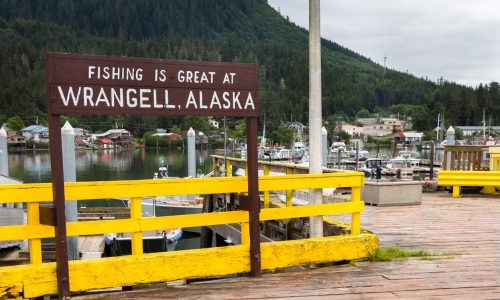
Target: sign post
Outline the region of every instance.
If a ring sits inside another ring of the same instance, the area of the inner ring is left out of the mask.
[[[260,275],[260,242],[257,149],[257,119],[259,115],[258,78],[257,66],[252,64],[214,63],[119,57],[93,56],[55,53],[46,53],[45,58],[45,76],[49,124],[53,201],[55,213],[56,255],[59,297],[63,299],[70,297],[70,289],[67,246],[64,185],[60,122],[60,115],[114,114],[119,115],[172,115],[227,116],[246,117],[248,145],[248,170],[249,200],[251,257],[252,276]]]

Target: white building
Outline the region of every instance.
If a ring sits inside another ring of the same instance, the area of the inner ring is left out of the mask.
[[[422,140],[423,134],[422,132],[402,132],[405,140],[403,141],[406,143],[419,142]]]
[[[36,143],[48,143],[49,141],[49,129],[46,127],[42,125],[31,125],[21,130],[22,134],[26,139],[26,141],[30,141],[30,140]]]
[[[359,137],[363,135],[364,133],[364,127],[360,127],[355,125],[347,124],[342,124],[342,130],[346,132],[352,137]]]
[[[379,124],[375,124],[375,125],[364,126],[364,136],[380,137],[389,135],[393,133],[394,126],[390,125]]]
[[[94,141],[99,138],[102,138],[114,140],[121,137],[132,137],[131,133],[128,130],[124,129],[111,129],[103,133],[95,134],[91,134],[91,140]]]

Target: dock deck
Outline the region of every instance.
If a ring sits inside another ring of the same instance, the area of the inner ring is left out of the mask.
[[[313,269],[271,273],[266,273],[258,278],[241,277],[186,284],[169,283],[150,285],[127,292],[88,293],[72,299],[162,299],[180,298],[185,299],[248,299],[279,298],[373,299],[500,299],[500,197],[467,196],[459,199],[452,198],[450,194],[423,194],[422,205],[410,206],[375,207],[367,206],[362,216],[362,227],[375,232],[379,238],[381,247],[395,246],[411,250],[424,250],[441,255],[428,257],[388,262],[355,262],[351,264]]]

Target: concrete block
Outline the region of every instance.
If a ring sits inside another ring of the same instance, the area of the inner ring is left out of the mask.
[[[363,186],[361,196],[363,201],[368,204],[379,206],[404,205],[412,205],[421,204],[422,198],[422,182],[418,181],[404,181],[400,182],[365,182],[365,186]]]

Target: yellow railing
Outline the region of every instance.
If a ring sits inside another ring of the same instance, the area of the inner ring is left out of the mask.
[[[462,186],[474,186],[481,187],[492,186],[490,187],[500,186],[500,171],[439,171],[438,176],[438,186],[449,186],[453,187],[453,197],[460,197],[460,191]]]
[[[141,197],[165,195],[248,193],[247,177],[224,177],[219,178],[201,178],[65,183],[65,195],[70,201],[112,198],[130,198],[131,219],[73,222],[67,222],[67,236],[79,236],[121,232],[132,232],[132,255],[97,259],[69,261],[70,291],[78,291],[180,279],[250,272],[249,231],[249,213],[245,211],[236,211],[161,217],[142,217]],[[343,173],[339,174],[264,176],[259,178],[259,190],[266,192],[276,190],[336,187],[352,187],[352,202],[297,207],[267,208],[260,210],[260,221],[333,214],[352,214],[351,235],[269,243],[261,244],[261,269],[273,269],[298,265],[354,259],[365,257],[378,246],[376,235],[360,233],[360,215],[364,207],[359,196],[364,177],[362,173]],[[41,238],[54,237],[54,227],[39,223],[39,203],[52,201],[52,184],[21,184],[16,185],[0,185],[0,203],[27,202],[28,225],[0,226],[0,241],[29,239],[30,265],[0,267],[0,298],[7,295],[27,298],[57,293],[56,263],[42,263]],[[237,246],[143,254],[141,232],[169,228],[182,228],[224,224],[241,223],[243,244]]]

